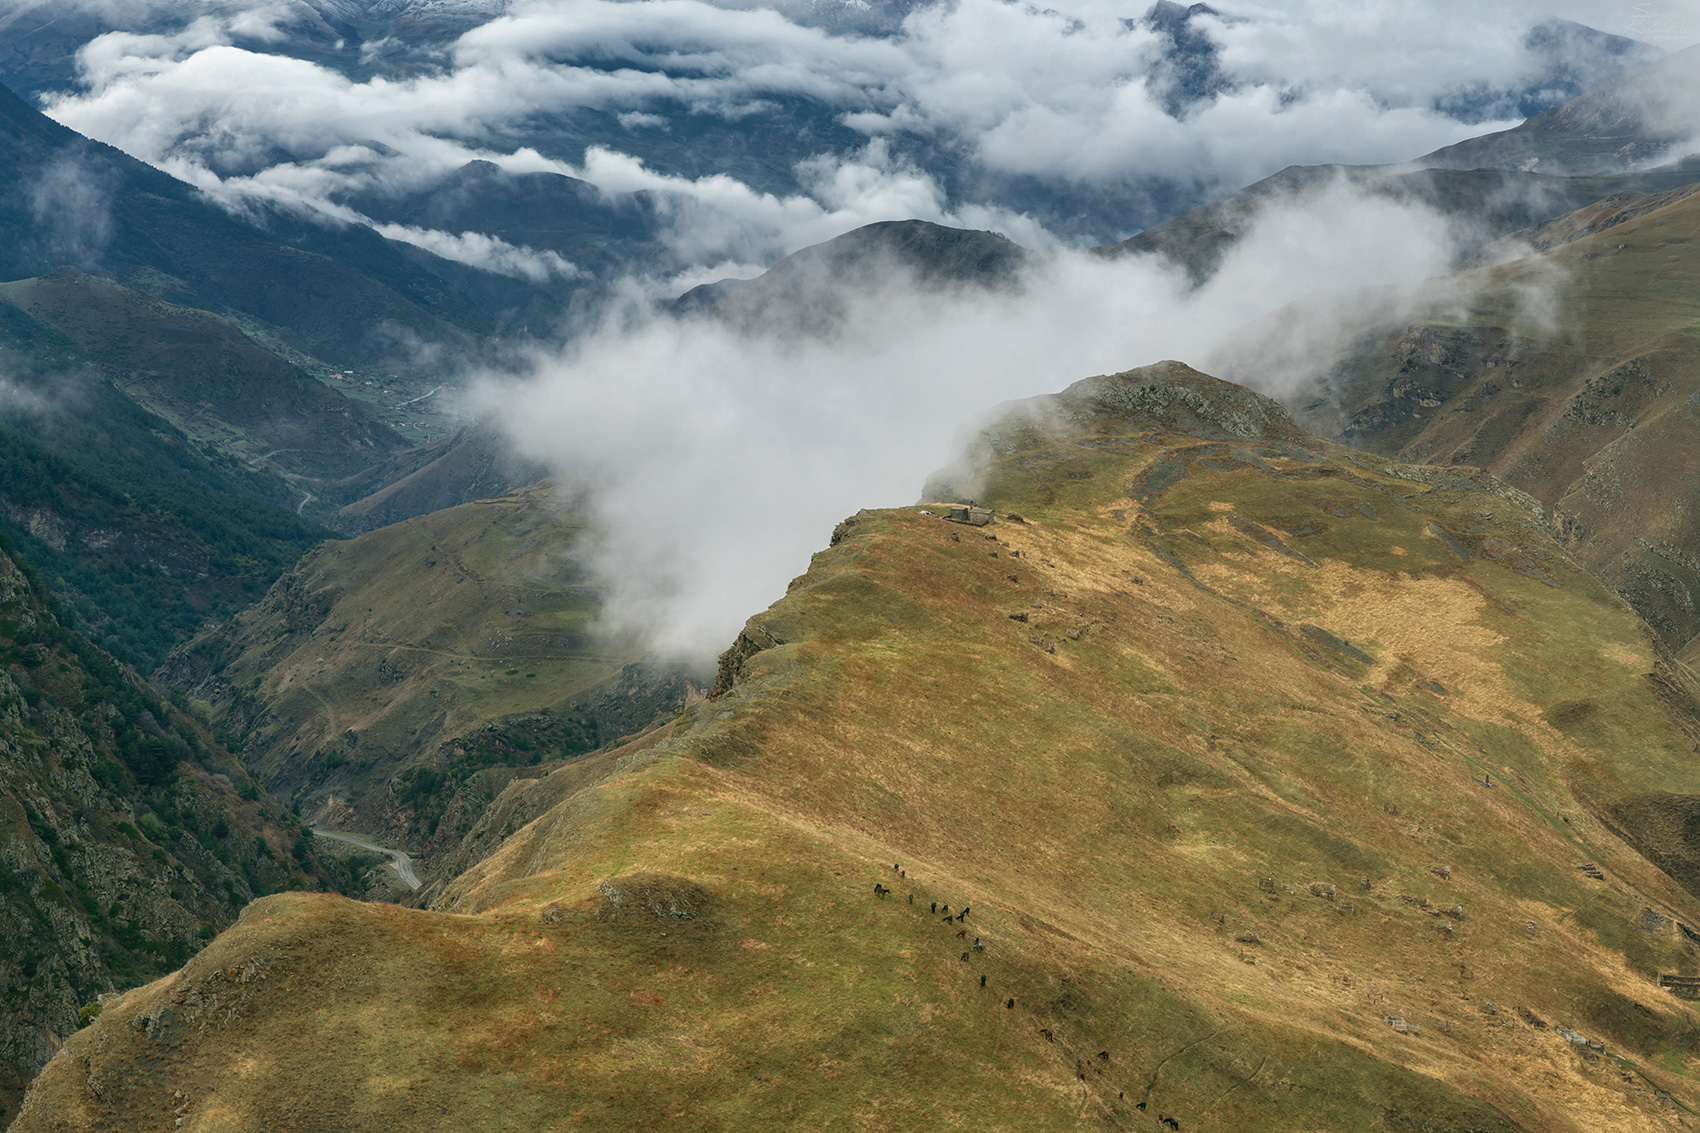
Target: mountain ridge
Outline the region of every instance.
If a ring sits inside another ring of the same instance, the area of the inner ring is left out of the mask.
[[[227,215],[186,184],[115,149],[90,140],[49,119],[5,87],[0,87],[0,232],[0,275],[9,280],[36,276],[63,265],[100,272],[167,301],[220,313],[239,312],[263,322],[296,348],[335,362],[367,362],[392,356],[407,335],[456,346],[493,330],[491,317],[406,258],[367,228],[350,227],[337,230],[272,216],[277,237]]]
[[[1412,468],[1298,433],[1278,405],[1174,363],[1100,379],[1012,412],[978,436],[978,491],[997,519],[978,528],[910,507],[850,517],[781,600],[752,618],[728,658],[730,685],[521,828],[421,911],[293,895],[260,902],[181,973],[115,1003],[35,1080],[16,1128],[92,1128],[140,1118],[173,1081],[185,1114],[234,1123],[277,1113],[304,1129],[404,1121],[419,1129],[569,1122],[585,1130],[684,1121],[697,1128],[906,1127],[946,1115],[984,1127],[1031,1129],[1171,1119],[1190,1130],[1395,1126],[1492,1130],[1661,1129],[1672,1104],[1700,1104],[1682,1064],[1692,1047],[1694,1008],[1656,988],[1656,973],[1697,971],[1682,925],[1700,925],[1700,901],[1612,831],[1664,796],[1695,797],[1687,685],[1647,678],[1671,661],[1639,622],[1553,539],[1525,497],[1472,470]],[[235,987],[219,974],[254,964],[268,979]],[[1644,833],[1681,851],[1681,823]]]

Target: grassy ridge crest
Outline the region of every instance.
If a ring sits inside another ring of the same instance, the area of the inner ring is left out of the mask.
[[[380,1128],[912,1128],[921,1123],[996,1129],[1148,1128],[1165,1115],[1187,1129],[1657,1129],[1700,1104],[1694,1009],[1655,986],[1658,972],[1700,973],[1688,932],[1700,926],[1700,900],[1650,861],[1672,832],[1626,829],[1647,798],[1696,795],[1687,692],[1648,674],[1682,671],[1630,612],[1554,540],[1524,496],[1477,472],[1417,470],[1306,437],[1247,392],[1171,363],[1093,382],[1010,413],[963,472],[999,520],[977,529],[912,509],[860,513],[739,639],[726,693],[685,713],[663,739],[622,752],[457,881],[427,912],[298,895],[268,898],[174,978],[129,995],[35,1082],[17,1129],[107,1127],[135,1119],[180,1088],[188,1127]],[[226,988],[230,973],[258,963],[266,981]]]

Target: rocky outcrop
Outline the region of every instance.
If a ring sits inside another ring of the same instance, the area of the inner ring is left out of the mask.
[[[350,877],[333,861],[324,865],[294,819],[263,794],[188,714],[158,700],[149,688],[63,624],[13,559],[0,552],[0,940],[0,1122],[9,1121],[24,1084],[76,1030],[99,1011],[101,996],[148,980],[183,963],[258,894],[289,888],[346,886]]]

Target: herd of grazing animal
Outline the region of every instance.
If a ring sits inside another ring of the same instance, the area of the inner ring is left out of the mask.
[[[929,903],[929,912],[935,916],[941,915],[945,924],[960,923],[968,917],[971,907],[964,904],[959,913],[952,914],[949,904],[933,901]],[[1158,1119],[1159,1124],[1174,1133],[1179,1133],[1180,1124],[1176,1118],[1162,1114]],[[969,961],[973,952],[985,952],[985,946],[976,935],[970,950],[961,954],[961,961]],[[1076,1077],[1082,1081],[1086,1081],[1086,1062],[1076,1057]],[[877,881],[874,887],[876,897],[883,898],[894,891]],[[1042,1027],[1038,1031],[1048,1042],[1056,1043],[1055,1033],[1050,1028]],[[1110,1060],[1110,1051],[1101,1049],[1096,1056],[1098,1061],[1107,1064]],[[907,878],[906,872],[899,863],[893,863],[892,870],[901,878]],[[956,930],[955,937],[959,940],[967,940],[967,928]],[[979,987],[987,988],[987,975],[983,973],[979,975]],[[1010,996],[1005,1003],[1006,1009],[1014,1010],[1016,1000]],[[1141,1101],[1134,1107],[1140,1111],[1145,1111],[1148,1103]],[[908,904],[915,904],[915,895],[908,893]],[[1125,1100],[1125,1092],[1118,1091],[1117,1098]]]

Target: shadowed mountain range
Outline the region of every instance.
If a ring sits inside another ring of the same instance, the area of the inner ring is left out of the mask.
[[[112,148],[89,140],[54,122],[0,87],[0,278],[36,277],[63,265],[104,275],[165,300],[251,321],[296,349],[335,362],[369,362],[424,343],[462,344],[493,329],[492,317],[365,227],[330,228],[281,216],[269,217],[266,230],[233,218],[189,186]]]

